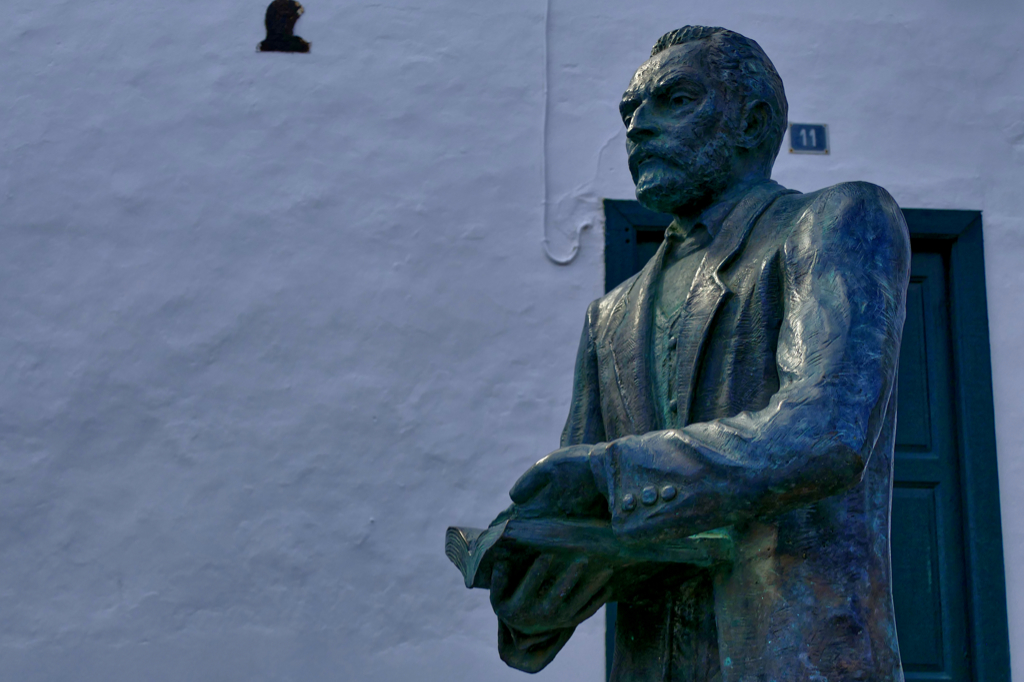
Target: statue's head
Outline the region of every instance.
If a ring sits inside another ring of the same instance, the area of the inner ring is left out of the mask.
[[[652,210],[683,215],[698,212],[735,184],[768,177],[785,135],[788,107],[781,79],[770,60],[757,43],[732,31],[715,27],[687,26],[663,35],[653,47],[651,58],[638,69],[624,95],[619,108],[626,128],[629,165],[639,201]]]

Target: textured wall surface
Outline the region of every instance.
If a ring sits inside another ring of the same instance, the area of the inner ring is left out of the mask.
[[[809,0],[717,6],[659,0],[636,5],[606,0],[541,0],[508,4],[400,0],[371,4],[309,0],[296,32],[314,44],[310,55],[256,54],[265,2],[185,0],[179,3],[41,0],[11,6],[0,24],[0,627],[0,681],[341,681],[527,680],[497,660],[494,618],[483,592],[465,590],[441,551],[448,523],[484,523],[507,504],[506,491],[522,470],[556,445],[569,400],[572,362],[585,305],[603,291],[600,197],[631,197],[616,103],[629,77],[660,33],[686,23],[720,23],[762,43],[786,81],[793,120],[830,123],[833,153],[827,157],[781,155],[775,178],[803,191],[852,178],[881,183],[905,206],[983,209],[1011,633],[1017,679],[1024,679],[1024,441],[1016,426],[1024,407],[1024,318],[1018,313],[1024,282],[1024,52],[1024,9],[1008,5],[968,11],[947,0],[826,9]],[[603,672],[603,623],[594,618],[537,680],[601,680]],[[567,267],[556,266],[543,255],[545,225],[554,257],[571,254],[574,230],[585,224],[579,256]]]

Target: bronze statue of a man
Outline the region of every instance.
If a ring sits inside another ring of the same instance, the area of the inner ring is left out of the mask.
[[[664,35],[632,79],[620,105],[636,196],[645,207],[675,215],[663,245],[640,273],[589,306],[579,348],[570,413],[559,448],[529,469],[510,491],[517,518],[605,519],[623,547],[652,547],[712,529],[727,528],[735,544],[735,561],[717,568],[663,565],[656,570],[614,569],[581,553],[534,553],[518,567],[506,559],[495,564],[489,581],[502,658],[513,667],[535,672],[549,663],[581,622],[608,600],[619,601],[613,679],[622,682],[697,682],[902,680],[889,578],[889,517],[896,409],[895,382],[910,265],[909,235],[900,210],[884,189],[865,183],[845,183],[803,195],[769,180],[788,120],[782,80],[756,42],[721,28],[689,26]]]

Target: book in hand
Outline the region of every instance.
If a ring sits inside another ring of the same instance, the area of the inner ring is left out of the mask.
[[[466,586],[489,589],[491,571],[496,560],[511,558],[521,553],[546,551],[584,554],[609,565],[660,564],[686,564],[697,567],[707,567],[732,561],[734,554],[733,539],[727,530],[717,530],[678,539],[635,545],[624,543],[615,536],[609,522],[595,520],[521,519],[507,512],[501,515],[486,529],[449,527],[446,534],[445,550],[448,557],[463,575]]]

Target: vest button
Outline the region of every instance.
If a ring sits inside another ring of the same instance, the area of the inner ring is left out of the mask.
[[[657,501],[658,497],[657,489],[653,486],[647,486],[642,491],[641,496],[641,500],[644,505],[649,506],[653,505]]]
[[[636,509],[637,504],[637,500],[633,494],[630,493],[623,496],[621,504],[621,507],[624,512],[630,512]]]
[[[662,500],[669,501],[675,498],[677,493],[677,489],[673,485],[668,485],[663,487],[661,493]]]

